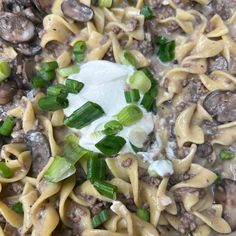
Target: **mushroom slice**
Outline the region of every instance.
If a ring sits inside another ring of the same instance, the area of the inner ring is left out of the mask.
[[[21,43],[26,42],[30,40],[34,37],[35,33],[35,28],[32,22],[28,20],[28,19],[22,16],[15,14],[7,12],[4,12],[0,14],[0,37],[5,40],[12,43],[16,44],[17,43]]]
[[[81,3],[80,3],[76,0],[64,0],[61,6],[62,11],[65,16],[71,18],[76,21],[79,22],[86,22],[90,21],[93,17],[94,13],[92,9],[89,7]]]
[[[236,120],[236,92],[234,91],[228,91],[218,90],[212,92],[204,99],[203,104],[204,107],[210,115],[212,115],[218,122],[223,123],[231,122]]]
[[[0,87],[0,105],[4,105],[11,101],[12,101],[13,98],[17,91],[17,85],[15,81],[13,80],[9,80],[1,82]]]
[[[223,179],[220,184],[217,184],[214,189],[214,194],[215,202],[222,205],[223,207],[223,217],[229,224],[233,232],[234,231],[236,230],[236,202],[235,198],[236,194],[236,181],[229,179]]]
[[[51,11],[51,9],[55,0],[33,0],[34,5],[35,5],[40,12],[45,13],[50,13]]]

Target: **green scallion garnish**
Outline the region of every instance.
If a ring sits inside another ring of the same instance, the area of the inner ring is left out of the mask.
[[[108,155],[112,155],[116,154],[122,149],[126,142],[125,139],[119,136],[109,135],[105,136],[105,137],[95,144],[95,147],[103,153],[103,154]]]
[[[80,62],[84,61],[85,57],[85,53],[87,46],[86,48],[86,43],[83,41],[78,41],[78,43],[77,41],[73,47],[73,56],[75,60],[75,61]]]
[[[137,71],[130,77],[129,82],[131,88],[133,89],[137,89],[143,94],[147,92],[151,87],[151,83],[150,81],[144,72],[140,70],[141,71]]]
[[[45,80],[45,81],[49,82],[55,79],[56,74],[55,71],[46,71],[42,70],[38,72],[38,76]]]
[[[15,212],[19,214],[23,214],[24,213],[23,208],[23,206],[21,202],[18,202],[14,203],[11,207],[11,209]]]
[[[54,111],[66,108],[66,106],[67,108],[69,103],[68,101],[65,97],[61,96],[47,96],[40,99],[39,98],[38,105],[42,110],[47,111]]]
[[[13,128],[14,127],[16,122],[15,123],[15,119],[13,117],[7,116],[9,117],[6,117],[4,121],[0,127],[0,135],[6,136],[10,136],[12,132]]]
[[[88,179],[92,182],[96,181],[97,180],[101,181],[105,180],[106,172],[106,163],[104,159],[97,156],[93,156],[89,158],[87,162],[87,179]]]
[[[78,65],[71,65],[71,66],[63,68],[57,69],[57,73],[62,77],[68,77],[70,75],[79,73],[80,69],[80,66]]]
[[[139,90],[135,89],[132,89],[128,91],[125,91],[125,98],[127,103],[135,103],[139,101],[140,97]]]
[[[59,156],[55,156],[53,161],[49,167],[44,174],[45,179],[46,179],[51,182],[56,183],[61,181],[62,180],[67,178],[72,175],[76,172],[75,166],[64,158]]]
[[[68,92],[71,93],[75,94],[79,93],[84,86],[85,85],[81,82],[75,80],[69,79],[67,79],[66,82],[66,87]]]
[[[0,82],[6,79],[10,76],[11,72],[11,69],[8,63],[4,61],[0,61]]]
[[[220,159],[223,160],[230,160],[234,158],[235,157],[234,153],[230,152],[230,151],[225,149],[221,149],[219,155]]]
[[[58,67],[58,63],[55,61],[51,61],[49,62],[45,62],[41,64],[41,70],[46,71],[55,71]]]
[[[120,57],[121,63],[127,65],[133,65],[131,66],[137,67],[138,65],[138,63],[135,57],[131,52],[127,51],[124,50],[121,54]]]
[[[129,126],[133,124],[139,120],[142,119],[143,115],[143,113],[141,109],[136,105],[132,104],[130,104],[123,108],[116,116],[118,121],[124,126]]]
[[[144,15],[145,19],[150,20],[154,18],[154,15],[151,9],[146,5],[145,4],[141,10],[140,9],[140,14],[143,15]]]
[[[14,174],[13,170],[8,167],[5,163],[6,162],[0,162],[0,176],[4,178],[11,178],[15,175]]]
[[[95,181],[94,180],[93,185],[97,190],[98,192],[104,196],[114,200],[115,199],[116,199],[117,186],[111,184],[103,181]]]
[[[103,7],[110,8],[112,5],[112,0],[98,0],[98,3],[99,7]]]
[[[137,210],[136,215],[141,219],[148,222],[150,221],[150,213],[147,209],[143,208],[137,208]]]
[[[93,215],[92,222],[93,228],[96,228],[100,226],[107,221],[110,217],[110,213],[108,209],[105,209],[103,210],[99,213],[94,216]]]
[[[31,84],[33,88],[40,88],[44,87],[47,83],[47,81],[42,78],[42,77],[37,74],[37,75],[34,76],[31,81]]]
[[[68,95],[66,86],[62,84],[56,84],[56,85],[48,87],[47,90],[47,95],[50,96],[60,96],[58,95],[62,96],[67,97],[67,95]]]
[[[103,116],[104,112],[102,108],[97,104],[92,102],[88,102],[75,111],[68,117],[64,120],[64,124],[69,127],[74,128],[80,129],[88,125],[94,121],[102,116]]]
[[[106,135],[115,135],[120,132],[123,128],[123,127],[118,121],[114,120],[108,122],[104,125],[104,129],[103,133]]]

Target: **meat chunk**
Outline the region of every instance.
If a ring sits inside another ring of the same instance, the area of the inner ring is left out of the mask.
[[[181,234],[185,234],[193,232],[197,228],[196,217],[192,214],[190,212],[186,212],[183,207],[181,208],[180,223],[179,227],[178,231],[179,230]]]
[[[205,142],[205,143],[198,145],[196,155],[201,158],[206,158],[213,152],[213,148],[211,144],[209,142]]]
[[[232,230],[232,231],[236,231],[236,202],[235,198],[236,194],[236,181],[229,179],[224,179],[220,182],[222,183],[217,184],[214,189],[214,198],[216,202],[217,203],[223,205],[223,217],[229,224]]]
[[[25,141],[28,147],[31,151],[32,155],[32,161],[31,172],[32,176],[36,177],[38,174],[43,168],[47,163],[51,155],[51,152],[49,142],[46,136],[42,133],[38,131],[30,130],[32,131],[28,131],[25,136]]]
[[[220,70],[227,70],[228,68],[228,64],[225,58],[221,56],[215,56],[217,57],[209,58],[208,61],[208,73],[215,72],[213,71]]]
[[[184,188],[180,188],[174,191],[174,197],[176,202],[181,202],[184,196],[188,193],[192,193],[196,195],[199,199],[203,198],[205,196],[205,192],[204,189],[200,189],[189,187],[182,187]]]
[[[231,122],[236,120],[236,92],[234,91],[224,91],[218,90],[212,92],[204,99],[203,104],[204,107],[210,115],[212,115],[218,122],[223,123]]]
[[[32,22],[30,21],[26,18],[22,16],[15,14],[7,12],[0,14],[0,37],[5,40],[12,43],[19,43],[26,42],[30,40],[34,37],[35,33],[35,28]]]
[[[79,22],[86,22],[90,21],[93,17],[94,13],[92,9],[76,0],[64,0],[61,6],[62,11],[65,16],[71,18],[76,21]]]

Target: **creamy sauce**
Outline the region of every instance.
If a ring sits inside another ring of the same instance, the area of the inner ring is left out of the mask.
[[[100,152],[94,145],[105,136],[100,131],[104,129],[104,124],[109,121],[114,120],[117,113],[123,109],[127,105],[125,98],[124,93],[128,86],[127,82],[129,78],[136,70],[133,66],[121,65],[106,61],[98,60],[97,61],[93,61],[83,64],[79,73],[70,76],[69,78],[84,83],[84,88],[77,94],[69,94],[68,98],[69,102],[69,107],[63,110],[67,117],[84,104],[89,101],[95,102],[101,106],[105,113],[102,117],[94,121],[89,125],[79,130],[72,129],[80,135],[80,145],[89,150],[96,152]],[[133,152],[130,142],[133,138],[133,134],[141,131],[143,132],[143,136],[147,136],[154,130],[154,118],[152,113],[148,112],[139,104],[138,105],[143,113],[143,118],[132,125],[124,128],[117,134],[126,140],[126,144],[119,153],[126,153]],[[140,148],[140,143],[138,143],[138,144]]]

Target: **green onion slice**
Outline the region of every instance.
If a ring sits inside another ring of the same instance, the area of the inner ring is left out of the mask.
[[[139,91],[143,94],[147,92],[151,87],[151,83],[149,79],[143,71],[137,71],[130,77],[129,82],[130,86],[132,89],[136,89],[141,90]]]
[[[92,102],[88,102],[75,111],[68,117],[64,120],[64,124],[69,127],[74,128],[80,129],[88,125],[94,121],[102,116],[103,116],[104,112],[102,108],[97,104]]]
[[[41,70],[48,71],[55,71],[58,67],[58,63],[55,61],[51,61],[49,62],[45,62],[41,64]]]
[[[131,52],[127,51],[124,50],[121,54],[120,57],[121,63],[127,65],[131,65],[135,67],[138,67],[138,63],[135,57]]]
[[[148,222],[150,221],[150,213],[147,209],[143,208],[137,208],[137,210],[136,215],[141,219]]]
[[[47,81],[42,78],[42,77],[37,74],[37,75],[34,76],[31,81],[31,84],[33,88],[40,88],[44,87],[47,83]]]
[[[64,158],[59,156],[55,156],[53,161],[47,170],[44,174],[44,177],[49,181],[55,183],[59,182],[62,180],[67,178],[72,175],[76,172],[75,166]]]
[[[100,213],[99,213],[95,215],[92,219],[92,222],[93,228],[97,228],[98,227],[107,221],[110,217],[110,211],[107,209],[102,210]]]
[[[82,62],[85,58],[86,44],[84,41],[80,41],[76,42],[73,48],[73,55],[74,59],[78,62]]]
[[[139,101],[140,97],[139,90],[135,89],[132,89],[128,91],[125,91],[125,98],[127,103],[135,103]]]
[[[154,18],[154,15],[151,9],[146,5],[145,4],[141,10],[140,9],[140,14],[143,15],[144,15],[145,19],[150,20]]]
[[[56,84],[56,85],[48,87],[47,90],[47,95],[50,96],[56,96],[60,95],[66,97],[68,96],[66,95],[68,95],[66,86],[62,84]]]
[[[9,77],[11,73],[11,69],[8,63],[4,61],[0,61],[0,82],[4,80]]]
[[[157,55],[162,62],[167,62],[172,61],[175,57],[175,50],[176,44],[174,40],[170,41],[168,41],[164,38],[160,37],[157,39],[156,40],[157,45],[158,43],[159,49],[157,51]]]
[[[69,93],[73,93],[75,94],[79,93],[84,86],[85,85],[81,82],[75,80],[69,79],[67,79],[66,82],[66,86],[67,90]]]
[[[62,77],[68,77],[70,75],[79,73],[80,69],[80,66],[78,65],[71,65],[71,66],[63,68],[57,69],[58,74]]]
[[[45,111],[54,111],[66,108],[67,107],[68,107],[69,102],[65,97],[61,96],[47,96],[40,99],[39,98],[38,104],[41,109]]]
[[[230,151],[225,149],[221,149],[219,155],[220,159],[223,160],[230,160],[234,158],[235,157],[234,153],[230,152]]]
[[[88,179],[92,182],[97,181],[95,180],[99,180],[101,181],[105,180],[106,172],[106,163],[104,159],[97,156],[93,156],[89,158],[87,162],[87,179]]]
[[[38,76],[42,78],[43,79],[48,82],[54,80],[56,75],[55,71],[46,71],[42,70],[38,72]]]
[[[122,137],[118,136],[111,135],[107,135],[101,140],[95,144],[95,147],[103,153],[103,154],[108,155],[114,155],[118,153],[122,149],[126,142]]]
[[[110,8],[112,5],[112,0],[98,0],[98,3],[99,7],[103,7]]]
[[[23,214],[24,213],[23,208],[23,206],[21,202],[18,202],[14,203],[11,207],[11,209],[15,212],[19,214]]]
[[[141,109],[136,105],[132,104],[130,104],[122,109],[116,116],[118,121],[124,126],[129,126],[135,123],[143,117],[143,113]]]
[[[104,196],[109,198],[112,199],[116,199],[117,186],[111,184],[103,181],[94,181],[93,184],[94,187],[96,188],[98,192]]]
[[[0,162],[0,176],[4,178],[11,178],[15,175],[14,174],[13,170],[8,167],[5,163],[6,162]]]
[[[10,136],[12,132],[13,128],[15,125],[15,119],[12,117],[8,116],[8,118],[7,116],[3,123],[0,127],[0,135],[6,136]]]
[[[108,122],[104,125],[104,129],[103,133],[106,135],[115,135],[120,132],[123,128],[123,127],[118,121],[114,120]]]

